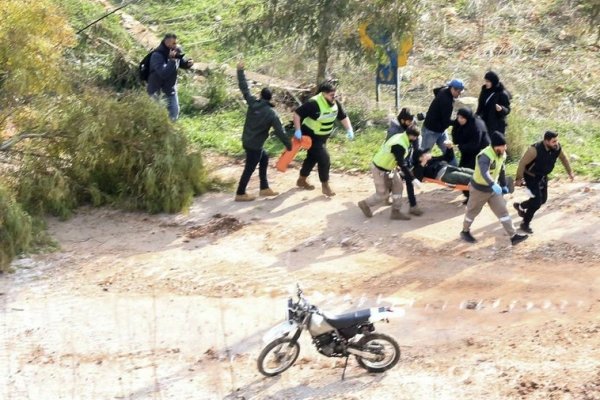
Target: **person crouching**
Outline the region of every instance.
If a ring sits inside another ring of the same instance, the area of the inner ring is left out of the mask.
[[[411,217],[401,212],[403,183],[398,168],[402,171],[406,178],[407,185],[412,185],[412,174],[408,166],[409,151],[412,142],[418,139],[420,133],[417,127],[411,124],[404,133],[396,134],[386,140],[374,157],[371,168],[376,192],[369,197],[359,202],[358,205],[366,217],[373,217],[371,208],[385,202],[391,190],[392,196],[391,214],[390,218],[394,220],[407,220]]]

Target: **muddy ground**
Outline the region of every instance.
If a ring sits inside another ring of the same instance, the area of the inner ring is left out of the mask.
[[[294,188],[297,169],[282,173],[270,170],[271,185],[283,193],[276,198],[235,204],[232,193],[213,193],[197,198],[187,214],[154,216],[103,209],[82,209],[70,221],[49,220],[49,228],[62,250],[15,261],[16,273],[0,276],[0,399],[589,399],[600,399],[600,185],[583,182],[552,181],[549,201],[533,222],[534,236],[513,248],[489,209],[484,209],[472,228],[479,242],[472,246],[458,240],[464,210],[459,193],[426,184],[418,197],[425,214],[407,221],[391,221],[386,206],[371,219],[365,218],[355,204],[373,191],[368,175],[333,174],[331,182],[338,195],[328,200],[317,191],[300,191]],[[297,282],[312,302],[333,313],[380,304],[392,304],[406,315],[376,328],[395,337],[401,345],[402,357],[397,367],[383,374],[368,374],[351,358],[345,382],[341,380],[343,362],[318,355],[305,336],[298,363],[278,378],[263,378],[255,367],[263,333],[283,319],[286,295]],[[237,179],[242,166],[219,167],[218,174]],[[258,192],[256,177],[252,178],[250,192]],[[525,196],[519,188],[509,202]]]

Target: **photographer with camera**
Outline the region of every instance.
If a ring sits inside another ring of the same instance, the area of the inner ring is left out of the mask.
[[[177,72],[178,68],[187,69],[191,68],[193,64],[193,60],[185,58],[185,55],[182,50],[177,44],[177,36],[172,33],[167,33],[161,43],[153,52],[150,59],[150,67],[148,79],[147,93],[159,99],[161,91],[167,102],[167,107],[171,120],[177,120],[179,113],[179,103],[176,86],[177,80]]]

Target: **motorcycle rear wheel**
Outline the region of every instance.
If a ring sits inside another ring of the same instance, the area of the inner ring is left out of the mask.
[[[369,360],[357,355],[356,358],[359,365],[363,368],[370,372],[380,373],[392,368],[398,363],[401,353],[398,343],[391,337],[385,334],[377,333],[370,333],[362,337],[357,343],[356,347],[360,350],[379,355],[378,360]]]
[[[258,358],[257,363],[258,369],[260,373],[268,377],[271,377],[280,374],[292,366],[298,358],[300,347],[297,342],[292,343],[292,340],[288,338],[279,338],[268,344],[261,352]]]

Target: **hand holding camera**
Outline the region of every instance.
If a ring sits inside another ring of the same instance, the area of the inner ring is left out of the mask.
[[[169,52],[169,58],[181,60],[185,55],[180,47],[176,47],[175,49],[171,49]]]

